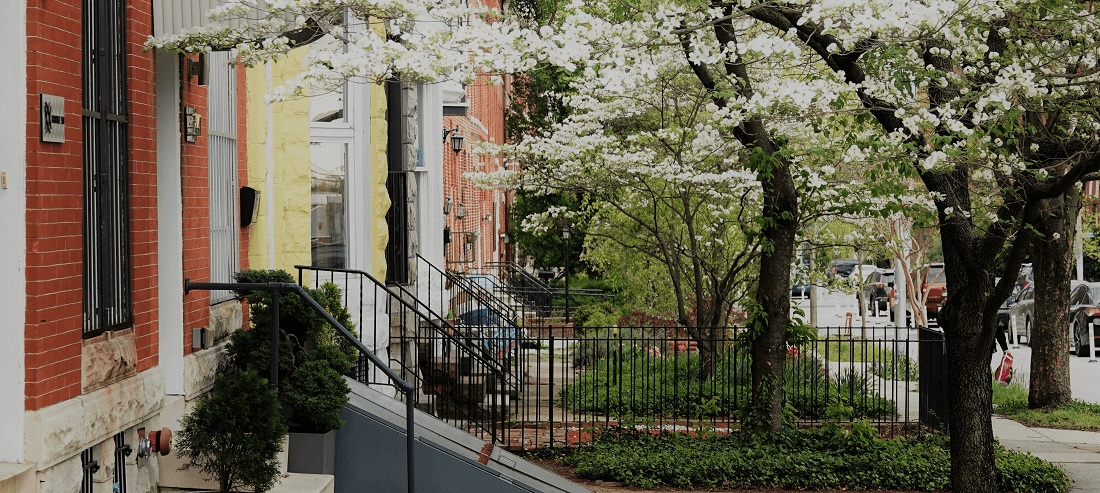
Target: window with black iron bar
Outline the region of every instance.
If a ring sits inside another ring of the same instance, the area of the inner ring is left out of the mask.
[[[83,210],[83,333],[86,338],[104,331],[128,327],[132,324],[129,230],[126,71],[124,0],[83,0],[83,43],[82,100],[84,205]]]
[[[229,65],[229,52],[215,52],[207,55],[209,67],[207,91],[209,112],[208,123],[209,212],[210,228],[210,281],[225,283],[233,282],[233,276],[239,269],[238,238],[240,220],[238,209],[239,192],[237,179],[236,86],[235,68]],[[234,295],[231,291],[210,291],[211,304],[233,299]]]
[[[132,452],[131,446],[125,443],[125,432],[120,432],[114,436],[114,443],[115,447],[114,458],[114,478],[113,489],[114,493],[127,493],[126,467],[126,459]]]
[[[81,454],[82,476],[81,489],[81,493],[92,493],[94,490],[94,476],[100,467],[97,460],[95,460],[93,448],[87,448]]]

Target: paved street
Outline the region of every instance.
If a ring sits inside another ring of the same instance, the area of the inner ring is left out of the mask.
[[[895,328],[887,314],[877,317],[868,317],[865,330],[859,314],[859,308],[853,295],[822,289],[818,305],[819,326],[835,328],[831,333],[836,334],[837,329],[846,327],[847,312],[852,314],[852,333],[858,336],[865,332],[865,338],[874,339],[909,339],[913,341],[917,340],[917,332],[913,330]],[[1074,355],[1069,355],[1071,378],[1071,387],[1074,398],[1087,402],[1100,403],[1100,386],[1096,382],[1100,381],[1100,358],[1081,358]],[[1015,378],[1025,382],[1029,381],[1029,372],[1032,350],[1024,345],[1010,345],[1010,351],[1014,357]],[[809,321],[809,299],[796,299],[798,306],[804,310]],[[991,368],[995,368],[1002,356],[999,351],[991,357]],[[915,359],[919,359],[915,344],[911,344],[908,352]]]

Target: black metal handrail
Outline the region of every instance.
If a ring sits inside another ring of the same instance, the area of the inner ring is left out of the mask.
[[[415,492],[415,435],[415,415],[416,387],[401,378],[339,322],[300,286],[292,283],[205,283],[195,282],[185,279],[184,284],[185,296],[192,290],[264,291],[273,293],[272,309],[270,375],[272,386],[277,390],[278,386],[280,298],[282,292],[290,292],[296,294],[321,317],[332,326],[365,357],[388,377],[393,386],[403,393],[406,401],[407,453],[407,491],[411,493]]]
[[[489,376],[479,383],[482,388],[504,390],[515,393],[517,389],[510,388],[507,376],[510,370],[509,366],[498,361],[481,345],[475,342],[473,334],[463,326],[455,326],[404,286],[384,284],[368,273],[360,270],[296,265],[300,283],[304,282],[303,271],[309,271],[361,276],[373,284],[376,291],[381,290],[389,299],[397,302],[399,307],[415,315],[419,320],[418,328],[428,328],[432,336],[415,336],[411,342],[417,345],[417,350],[429,350],[429,343],[461,353],[448,363],[453,363],[456,380],[464,362],[468,366],[467,373],[477,373],[472,370],[481,370]],[[442,398],[447,409],[458,412],[464,421],[472,423],[475,428],[489,435],[492,441],[499,440],[501,424],[496,420],[480,418],[477,408],[467,401],[470,395],[459,392],[452,395],[439,392],[428,395],[430,405],[432,398]],[[426,368],[419,368],[419,375],[408,361],[391,357],[392,361],[403,368],[428,392],[432,386],[431,376]],[[497,417],[501,412],[494,403],[488,415]],[[443,421],[449,419],[435,410],[427,410]],[[407,342],[402,334],[401,344]]]
[[[506,316],[508,322],[515,326],[520,326],[516,309],[502,300],[494,293],[467,276],[442,270],[418,254],[418,265],[428,267],[432,272],[432,276],[443,280],[436,285],[442,285],[448,290],[452,287],[457,287],[463,291],[469,299],[476,302],[478,306],[487,306],[502,316]],[[476,274],[487,278],[494,286],[502,288],[506,285],[494,276],[483,274]],[[426,288],[431,289],[430,285]]]
[[[514,296],[518,294],[518,298],[524,301],[524,305],[535,307],[539,315],[548,316],[551,309],[553,293],[549,285],[513,262],[494,262],[485,264],[486,269],[497,269],[504,273],[503,277],[510,294]]]

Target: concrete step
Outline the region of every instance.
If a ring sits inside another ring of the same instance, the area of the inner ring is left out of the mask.
[[[417,491],[442,491],[492,493],[544,492],[553,493],[585,493],[589,490],[489,443],[483,441],[430,415],[417,410],[415,416],[415,477]],[[348,379],[351,390],[348,403],[341,414],[347,422],[337,435],[336,470],[336,493],[371,491],[403,492],[407,490],[406,475],[406,405],[393,398],[391,387],[371,388]]]
[[[285,473],[268,493],[334,493],[334,476],[322,474]],[[199,490],[187,488],[160,487],[157,493],[218,493],[219,490]],[[0,491],[7,491],[0,488]]]
[[[36,464],[18,463],[8,463],[0,462],[0,492],[9,493],[38,493],[38,484],[36,472],[37,469]]]

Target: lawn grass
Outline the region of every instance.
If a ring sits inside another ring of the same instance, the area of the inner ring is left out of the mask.
[[[1028,388],[1020,383],[1014,382],[1007,387],[994,384],[993,389],[993,402],[995,406],[995,412],[1003,414],[1008,418],[1030,427],[1062,429],[1100,432],[1100,404],[1089,403],[1078,400],[1072,400],[1065,405],[1055,409],[1028,409]]]

